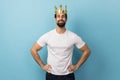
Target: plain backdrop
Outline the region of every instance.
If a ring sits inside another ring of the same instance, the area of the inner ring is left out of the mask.
[[[45,73],[34,60],[30,54],[30,50],[32,46],[38,39],[41,36],[45,33],[55,28],[56,27],[56,23],[54,21],[54,8],[55,4],[58,8],[61,3],[63,6],[67,5],[68,15],[68,20],[66,26],[66,28],[74,32],[80,36],[87,44],[90,48],[91,50],[91,54],[86,63],[81,66],[75,73],[76,80],[120,80],[120,0],[0,0],[0,80],[45,80]],[[82,53],[76,48],[75,47],[73,54],[73,64],[75,64],[80,57]],[[39,54],[44,62],[45,63],[46,63],[47,53],[47,47],[44,47],[39,53]]]

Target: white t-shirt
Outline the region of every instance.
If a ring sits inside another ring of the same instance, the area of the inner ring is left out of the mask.
[[[48,51],[48,53],[47,64],[51,65],[52,68],[50,72],[51,73],[55,75],[65,75],[71,73],[73,72],[69,72],[67,68],[68,68],[68,66],[72,64],[72,56],[74,45],[79,49],[86,43],[83,41],[82,40],[79,36],[72,32],[67,30],[62,34],[58,34],[56,31],[56,29],[53,29],[55,30],[50,30],[52,31],[48,32],[42,36],[38,39],[37,43],[42,47],[46,45],[47,45]]]

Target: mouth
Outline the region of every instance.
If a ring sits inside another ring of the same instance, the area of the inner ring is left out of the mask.
[[[64,21],[63,20],[59,20],[58,23],[64,23]]]

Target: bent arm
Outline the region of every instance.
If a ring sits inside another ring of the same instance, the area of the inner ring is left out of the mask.
[[[41,67],[45,66],[44,65],[44,64],[41,59],[38,53],[39,50],[43,48],[39,45],[38,45],[37,41],[33,46],[30,51],[32,55],[35,60],[40,66]]]
[[[90,50],[86,44],[81,48],[80,47],[80,51],[82,51],[82,53],[83,53],[81,57],[77,63],[76,65],[78,69],[85,61],[86,61],[90,54]]]

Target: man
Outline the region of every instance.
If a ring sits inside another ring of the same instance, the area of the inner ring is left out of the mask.
[[[33,57],[40,66],[42,69],[46,71],[46,80],[75,80],[74,74],[73,72],[77,70],[87,59],[90,54],[90,50],[87,45],[79,36],[72,32],[68,30],[66,30],[65,25],[65,24],[67,20],[67,10],[65,6],[65,10],[62,9],[62,5],[60,5],[60,9],[58,11],[56,7],[55,8],[55,19],[57,26],[56,28],[48,32],[39,38],[39,39],[33,46],[31,50],[31,53]],[[72,62],[72,55],[74,46],[75,46],[83,53],[81,57],[77,63],[78,64],[73,65]],[[38,51],[42,49],[45,45],[46,45],[48,49],[48,53],[47,64],[44,64],[41,59],[39,55],[38,56]]]

